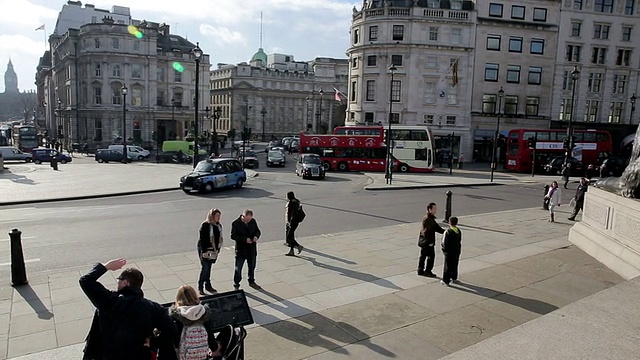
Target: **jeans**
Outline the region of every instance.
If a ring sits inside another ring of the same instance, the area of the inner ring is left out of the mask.
[[[289,224],[287,224],[286,229],[286,241],[289,247],[292,249],[295,247],[299,246],[299,243],[296,241],[295,236],[295,232],[299,224],[298,222],[294,221],[293,221]]]
[[[422,273],[423,272],[427,273],[431,273],[434,266],[435,260],[435,254],[434,245],[430,246],[421,247],[421,249],[418,267],[418,272]],[[425,266],[425,258],[426,260],[426,269]]]
[[[248,267],[248,281],[250,284],[255,282],[254,271],[255,273],[256,261],[257,255],[250,255],[248,256],[245,254],[236,253],[235,258],[234,286],[238,287],[242,279],[242,269],[246,260]]]
[[[199,276],[198,285],[199,289],[203,288],[205,284],[211,284],[211,270],[213,263],[212,261],[206,260],[202,258],[202,253],[198,248],[198,254],[200,261],[201,266],[201,270]]]
[[[460,253],[456,254],[448,254],[450,255],[445,254],[444,259],[444,266],[442,279],[445,283],[449,284],[451,280],[457,280],[458,274],[458,268]]]

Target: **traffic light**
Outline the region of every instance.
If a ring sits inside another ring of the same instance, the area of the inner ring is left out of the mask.
[[[531,136],[528,140],[528,148],[532,150],[536,148],[536,140],[532,137]]]
[[[574,149],[576,146],[576,142],[577,138],[575,136],[571,136],[569,147],[570,150]]]
[[[570,147],[570,142],[569,138],[565,138],[563,141],[563,149],[568,150],[572,149]]]

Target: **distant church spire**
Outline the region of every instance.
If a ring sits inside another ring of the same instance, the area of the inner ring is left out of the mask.
[[[13,65],[10,58],[9,59],[9,60],[5,74],[4,78],[5,84],[5,93],[18,93],[18,82],[17,75],[14,70]]]

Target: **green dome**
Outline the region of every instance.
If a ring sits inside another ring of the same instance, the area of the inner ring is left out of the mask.
[[[251,60],[252,61],[259,60],[264,64],[266,65],[267,61],[267,54],[262,50],[264,49],[260,48],[258,50],[253,56]]]

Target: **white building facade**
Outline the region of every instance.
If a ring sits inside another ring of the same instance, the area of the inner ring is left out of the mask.
[[[58,16],[53,34],[60,36],[64,34],[70,29],[79,29],[82,25],[90,23],[101,23],[103,18],[107,17],[113,20],[117,24],[131,25],[132,20],[130,12],[130,8],[121,6],[112,6],[111,10],[97,8],[91,4],[85,4],[83,7],[81,1],[67,1],[67,4],[64,4]]]

